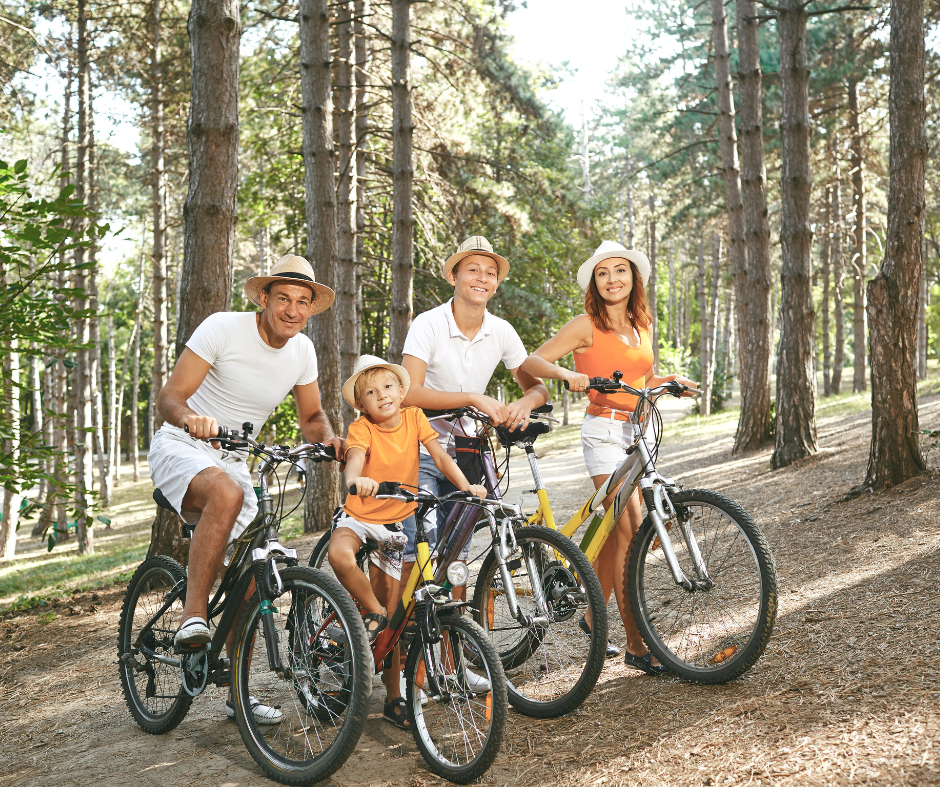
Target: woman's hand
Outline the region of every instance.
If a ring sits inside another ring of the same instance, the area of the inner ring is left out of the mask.
[[[676,375],[672,378],[677,382],[692,389],[699,389],[699,383],[690,380],[681,376]],[[697,394],[691,391],[685,391],[679,396],[684,397],[690,397],[697,396]]]
[[[364,498],[374,495],[378,489],[378,483],[371,478],[359,476],[349,480],[349,486],[356,486],[356,493],[359,497]]]
[[[484,485],[478,484],[474,484],[467,487],[466,491],[479,498],[483,499],[487,499],[487,491]]]
[[[584,391],[590,382],[590,378],[586,375],[579,373],[575,371],[565,370],[566,373],[562,379],[568,383],[568,388],[570,391],[579,392]]]

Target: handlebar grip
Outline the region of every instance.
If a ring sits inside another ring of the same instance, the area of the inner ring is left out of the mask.
[[[399,491],[399,483],[387,481],[379,482],[378,490],[375,495],[396,495]]]
[[[215,438],[228,439],[232,439],[240,437],[237,431],[228,429],[222,426],[219,426]],[[183,428],[185,433],[189,434],[189,427],[187,423]],[[212,440],[213,438],[208,439]]]
[[[357,495],[357,485],[353,484],[349,486],[348,491],[349,494],[354,496]]]
[[[337,460],[335,445],[323,446],[323,451],[330,459]]]
[[[570,390],[568,381],[563,381],[563,385],[566,390]]]

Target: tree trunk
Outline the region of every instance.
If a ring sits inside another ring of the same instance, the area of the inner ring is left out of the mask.
[[[150,16],[151,38],[150,86],[151,134],[152,138],[151,155],[151,177],[153,228],[152,263],[153,310],[153,365],[151,390],[157,392],[162,389],[168,375],[167,358],[168,326],[167,316],[166,215],[166,198],[164,152],[164,111],[162,59],[161,0],[151,0]],[[162,417],[155,408],[148,430],[158,430],[164,421]]]
[[[20,356],[17,350],[17,339],[12,337],[7,346],[9,352],[3,360],[4,378],[2,388],[3,406],[11,426],[11,433],[4,441],[2,451],[10,457],[19,453],[21,424],[20,419]],[[0,558],[12,559],[15,555],[16,543],[16,532],[22,495],[10,489],[0,488],[0,497],[2,497],[2,512],[0,512]],[[5,272],[0,265],[0,283],[5,279]]]
[[[831,213],[831,187],[827,186],[825,190],[823,210],[822,225],[825,229],[822,235],[821,250],[822,296],[821,300],[822,320],[823,368],[823,393],[827,398],[831,393],[831,354],[830,331],[830,312],[829,308],[830,294],[831,264],[831,229],[833,225]]]
[[[678,334],[677,329],[678,321],[677,288],[675,264],[676,252],[675,247],[672,247],[668,260],[669,272],[669,299],[668,322],[668,338],[673,348],[678,348]]]
[[[701,387],[705,392],[702,396],[699,403],[701,415],[706,417],[710,415],[710,390],[708,378],[709,368],[707,333],[708,320],[706,278],[704,254],[704,242],[701,224],[697,229],[697,299],[699,307],[700,336],[699,347],[699,365],[701,381]]]
[[[744,207],[741,189],[741,174],[739,165],[735,117],[727,38],[727,26],[723,0],[711,0],[712,34],[715,50],[715,64],[719,103],[719,117],[720,147],[729,232],[729,244],[728,255],[735,287],[739,294],[738,303],[747,306],[748,270],[745,230]],[[750,330],[744,315],[745,321],[738,320],[739,330]],[[717,354],[713,353],[713,367]]]
[[[889,117],[890,121],[889,188],[885,258],[880,272],[868,285],[872,374],[872,437],[865,488],[880,489],[898,484],[927,470],[920,446],[915,367],[917,294],[922,273],[925,206],[925,169],[928,149],[925,131],[924,55],[924,0],[893,0],[891,5]]]
[[[651,192],[649,200],[650,217],[649,224],[649,257],[651,270],[648,289],[648,299],[652,320],[652,346],[654,359],[653,364],[654,374],[659,374],[659,342],[660,332],[658,320],[657,291],[657,263],[655,200],[654,196]]]
[[[317,265],[317,279],[337,290],[337,259],[338,255],[332,119],[328,3],[324,0],[302,0],[300,7],[300,57],[303,100],[303,145],[305,172],[307,257]],[[340,335],[338,323],[342,317],[335,306],[310,320],[307,331],[317,347],[321,404],[334,430],[342,427]],[[329,463],[317,465],[308,462],[304,526],[305,532],[316,532],[328,528],[334,509],[341,503],[339,464]]]
[[[80,554],[94,554],[94,535],[90,493],[92,485],[92,454],[91,435],[92,423],[90,380],[91,365],[89,351],[84,347],[78,351],[75,380],[76,395],[75,446],[75,467],[78,550]],[[88,197],[88,174],[87,159],[89,144],[90,94],[90,66],[89,62],[86,0],[78,0],[77,12],[78,26],[78,138],[76,172],[76,198],[84,203]],[[87,293],[88,281],[85,265],[85,248],[78,246],[75,253],[77,292],[74,301],[76,307],[83,311],[88,307]],[[89,339],[89,320],[82,318],[76,322],[77,337],[82,346],[87,346]],[[85,223],[81,218],[78,222],[80,232],[84,230]]]
[[[692,288],[692,273],[687,269],[684,273],[683,301],[684,305],[683,316],[683,349],[690,353],[691,350],[691,342]]]
[[[924,262],[920,276],[918,306],[917,356],[918,380],[926,379],[927,373],[927,346],[928,340],[927,311],[929,296],[926,273],[926,254],[922,258]]]
[[[355,77],[356,90],[355,95],[355,141],[356,181],[356,236],[354,296],[355,314],[354,326],[355,334],[355,346],[359,353],[362,345],[362,271],[364,259],[364,244],[366,225],[365,212],[367,164],[366,156],[369,127],[369,99],[368,95],[369,47],[365,22],[370,13],[368,0],[354,0],[354,25]]]
[[[333,110],[337,126],[336,133],[339,149],[337,192],[338,255],[337,302],[333,308],[338,311],[340,330],[340,378],[345,381],[353,374],[359,350],[355,300],[356,296],[357,174],[354,153],[354,129],[355,121],[354,92],[352,0],[341,0],[337,5],[337,47],[334,62]],[[342,424],[345,429],[356,417],[356,410],[342,400]]]
[[[843,254],[843,211],[841,199],[841,175],[837,158],[835,140],[833,140],[830,164],[834,177],[832,187],[830,217],[832,221],[832,239],[831,250],[833,293],[833,310],[834,332],[833,366],[830,390],[833,395],[841,394],[842,371],[844,364],[844,309],[843,302],[845,269]]]
[[[762,76],[759,55],[757,4],[751,0],[737,0],[737,14],[739,69],[741,179],[747,260],[746,283],[739,288],[736,283],[735,316],[740,374],[741,409],[732,454],[760,448],[769,441],[771,424],[770,365],[772,342],[770,295],[772,287],[769,248],[769,223],[766,203],[761,94]]]
[[[628,154],[626,162],[626,186],[627,208],[628,232],[626,249],[634,249],[635,227],[634,204],[632,182],[633,170],[631,157]]]
[[[854,302],[853,306],[854,334],[854,359],[853,392],[861,392],[867,389],[866,360],[866,322],[865,285],[867,274],[866,245],[865,241],[866,225],[862,143],[860,127],[857,89],[858,81],[852,78],[848,83],[849,113],[849,124],[851,133],[850,158],[852,173],[854,216],[853,232],[854,238],[854,249],[852,261],[854,280]]]
[[[116,477],[114,471],[116,461],[115,450],[115,434],[118,430],[118,422],[120,415],[116,385],[116,363],[113,321],[113,317],[109,312],[108,317],[108,349],[109,369],[108,428],[105,434],[108,458],[107,467],[112,487]]]
[[[771,464],[776,470],[818,451],[815,420],[814,335],[814,317],[811,258],[813,234],[809,219],[810,198],[811,194],[808,95],[809,70],[806,59],[806,33],[807,13],[801,0],[784,0],[778,13],[778,19],[782,108],[780,125],[782,146],[781,203],[781,244],[782,250],[780,312],[780,339],[777,358],[776,435]]]
[[[189,164],[189,188],[184,207],[184,255],[176,343],[176,358],[180,356],[194,330],[210,315],[230,308],[236,213],[238,138],[239,134],[238,91],[240,29],[239,4],[234,0],[193,0],[188,23],[191,47],[191,100],[188,124]],[[168,555],[185,564],[188,559],[188,544],[181,539],[177,519],[172,513],[157,508],[148,555]],[[136,400],[131,407],[136,416]]]
[[[135,319],[133,349],[133,365],[130,410],[130,426],[128,446],[133,472],[133,481],[138,482],[140,477],[139,472],[139,404],[140,341],[141,327],[142,298],[139,297]],[[143,293],[143,258],[141,258],[141,270],[138,277],[139,287],[139,292]]]
[[[393,129],[393,212],[391,314],[388,360],[395,363],[401,363],[404,340],[412,320],[413,310],[413,232],[414,223],[412,201],[413,183],[412,144],[413,131],[410,71],[410,0],[392,0],[392,41],[391,46]]]

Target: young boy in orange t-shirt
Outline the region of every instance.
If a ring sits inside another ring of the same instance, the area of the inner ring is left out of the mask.
[[[346,437],[345,480],[347,486],[356,485],[356,495],[349,495],[334,517],[329,548],[329,562],[341,583],[366,612],[363,616],[370,642],[388,625],[388,608],[397,602],[401,575],[402,551],[407,543],[402,524],[415,512],[416,504],[389,499],[374,500],[379,481],[394,481],[417,489],[418,483],[419,445],[423,444],[442,473],[456,486],[482,498],[487,497],[483,485],[471,485],[453,460],[441,446],[436,432],[420,408],[400,408],[410,385],[410,378],[404,368],[373,356],[361,356],[356,362],[356,371],[343,386],[343,399],[364,414],[349,426]],[[400,659],[396,648],[390,668],[382,672],[388,699],[383,715],[399,727],[408,728],[404,702],[399,689]],[[368,581],[356,565],[356,554],[367,537],[379,544],[379,550],[370,553],[371,561]]]

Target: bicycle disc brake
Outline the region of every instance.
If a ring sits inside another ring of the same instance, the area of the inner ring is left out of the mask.
[[[558,561],[552,563],[543,571],[542,586],[546,596],[546,600],[550,606],[555,621],[563,621],[568,619],[578,611],[579,607],[586,603],[586,599],[575,576]]]
[[[208,648],[203,648],[191,653],[183,653],[180,659],[181,681],[184,691],[192,697],[198,696],[206,687],[209,672],[208,655]]]

